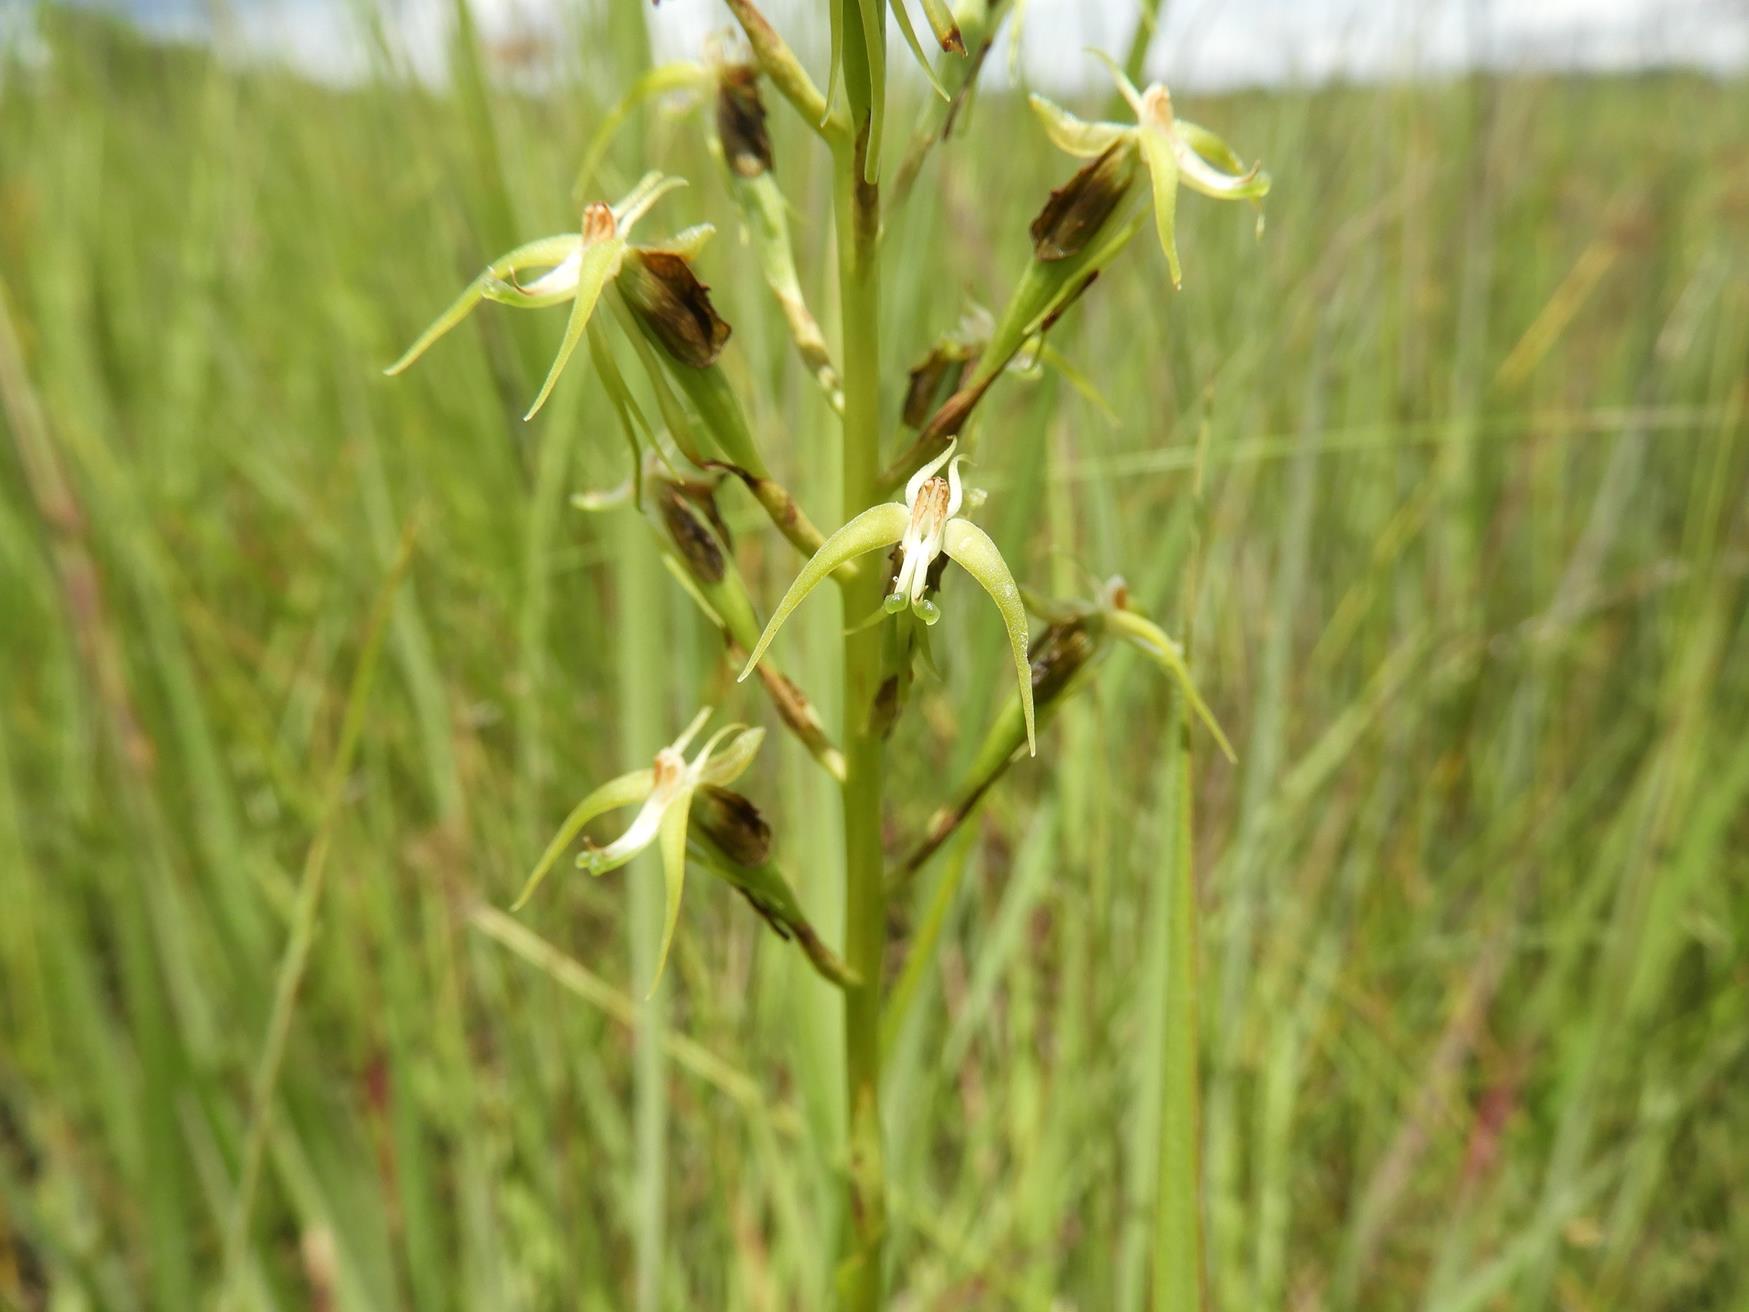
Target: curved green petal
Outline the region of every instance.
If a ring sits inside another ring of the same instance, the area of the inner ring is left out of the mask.
[[[1174,117],[1174,130],[1184,143],[1210,163],[1231,174],[1242,174],[1247,172],[1247,166],[1225,140],[1211,130],[1199,124],[1181,117]]]
[[[871,551],[897,543],[903,536],[910,514],[908,507],[894,501],[872,507],[853,518],[830,536],[803,568],[776,609],[737,680],[744,681],[757,665],[778,630],[804,598],[833,572],[847,561]]]
[[[1220,137],[1196,125],[1178,119],[1174,129],[1176,161],[1184,184],[1199,193],[1220,200],[1257,199],[1268,193],[1271,178],[1255,164],[1247,168]],[[1224,172],[1211,165],[1216,163],[1228,171]]]
[[[1104,64],[1123,98],[1140,119],[1143,114],[1143,98],[1126,73],[1109,54],[1099,49],[1088,48],[1086,52]]]
[[[762,727],[743,730],[725,749],[710,756],[700,768],[700,781],[723,787],[735,781],[748,769],[763,743],[765,731]]]
[[[1151,621],[1133,611],[1115,610],[1108,613],[1108,623],[1159,665],[1173,678],[1186,702],[1208,729],[1228,761],[1236,763],[1237,759],[1234,749],[1197,689],[1178,643]]]
[[[603,289],[616,271],[625,244],[622,238],[615,237],[592,245],[584,253],[575,298],[562,342],[539,394],[524,417],[525,421],[531,419],[541,408],[551,393],[561,372],[582,337]]]
[[[660,831],[659,844],[664,871],[665,891],[665,918],[657,965],[647,996],[652,996],[662,977],[678,921],[685,876],[686,846],[692,790],[687,788],[678,794],[663,817]]]
[[[689,226],[658,243],[637,243],[637,250],[678,255],[688,260],[695,259],[716,233],[716,227],[707,222]]]
[[[998,607],[1009,636],[1014,660],[1030,755],[1036,756],[1036,736],[1030,664],[1028,658],[1028,629],[1025,610],[1019,588],[994,542],[984,531],[968,520],[954,519],[947,524],[943,541],[944,551],[983,587]]]
[[[1175,288],[1181,286],[1181,269],[1175,243],[1175,213],[1179,174],[1178,164],[1171,143],[1161,130],[1145,128],[1139,132],[1139,144],[1151,177],[1155,218],[1158,237],[1167,261],[1171,280]]]
[[[537,863],[511,907],[513,913],[523,907],[554,865],[590,821],[610,811],[642,801],[652,791],[654,770],[646,768],[617,777],[602,785],[579,802],[569,814]]]
[[[508,274],[532,267],[557,266],[576,249],[581,240],[580,234],[572,233],[539,239],[519,247],[497,258],[459,294],[457,298],[442,312],[397,361],[384,370],[385,375],[394,376],[404,371],[433,344],[466,317],[480,300],[488,296],[493,285],[502,281]]]
[[[687,187],[689,183],[683,178],[650,171],[643,175],[630,191],[610,207],[615,220],[617,235],[625,238],[646,213],[664,196],[675,190]]]
[[[1071,155],[1082,158],[1096,158],[1127,134],[1133,134],[1135,129],[1112,123],[1087,121],[1059,106],[1044,96],[1034,93],[1029,96],[1029,103],[1051,142],[1058,148]]]

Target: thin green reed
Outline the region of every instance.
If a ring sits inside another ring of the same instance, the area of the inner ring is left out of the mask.
[[[883,184],[888,92],[887,7],[876,0],[834,0],[829,71],[824,91],[751,0],[728,0],[745,43],[715,39],[700,60],[651,69],[610,113],[579,168],[580,227],[518,246],[492,262],[387,371],[400,374],[483,301],[522,309],[565,308],[563,340],[524,419],[543,411],[574,354],[586,346],[630,457],[623,491],[588,503],[630,502],[644,522],[618,538],[620,725],[633,756],[665,737],[659,562],[721,640],[725,674],[757,680],[774,720],[840,788],[844,926],[839,950],[814,923],[790,879],[796,855],[751,798],[733,788],[764,745],[765,730],[731,722],[712,731],[707,707],[645,767],[606,781],[578,804],[527,880],[520,907],[579,838],[578,867],[602,876],[657,848],[665,888],[633,880],[634,967],[651,981],[636,1072],[634,1226],[638,1307],[662,1302],[664,1092],[657,988],[674,949],[687,868],[703,868],[726,882],[842,996],[844,1142],[829,1154],[844,1191],[841,1241],[832,1280],[842,1307],[872,1310],[886,1301],[893,1194],[888,1180],[882,1063],[932,961],[964,867],[964,849],[931,895],[928,928],[888,994],[890,913],[1016,762],[1037,754],[1039,729],[1087,686],[1109,650],[1127,646],[1164,672],[1182,693],[1175,745],[1199,722],[1232,754],[1193,683],[1181,645],[1137,610],[1121,577],[1064,598],[1023,590],[997,541],[973,519],[983,502],[973,469],[1008,475],[1004,536],[1042,516],[1042,421],[1024,451],[982,428],[981,401],[1008,378],[1058,368],[1078,393],[1097,395],[1046,343],[1046,335],[1150,223],[1175,285],[1182,279],[1175,223],[1181,188],[1219,200],[1260,202],[1270,181],[1209,130],[1178,116],[1163,85],[1134,86],[1147,32],[1139,33],[1123,71],[1106,56],[1123,121],[1086,122],[1038,95],[1030,100],[1046,141],[1085,163],[1046,198],[1027,232],[1033,249],[1002,310],[943,317],[935,337],[900,344],[914,362],[903,390],[894,385],[882,343],[884,295],[924,267],[894,245]],[[652,170],[610,202],[590,195],[609,138],[643,102],[666,92],[694,100],[793,349],[839,427],[837,529],[823,531],[778,470],[796,454],[773,447],[761,404],[727,354],[732,331],[697,272],[714,229],[707,223],[646,237],[682,180]],[[1168,1068],[1161,1128],[1155,1287],[1162,1307],[1200,1299],[1201,1261],[1189,748],[1174,746],[1169,886],[1162,892],[1161,1036]],[[1013,684],[985,729],[966,724],[965,768],[904,852],[889,860],[888,741],[934,662],[930,643],[946,597],[965,591],[964,577],[977,584],[1001,620],[1004,640],[977,654],[980,666],[1012,670]],[[906,143],[893,199],[909,196],[963,109],[1007,12],[999,0],[922,4],[941,55],[931,62],[900,0],[890,9],[937,97]],[[800,276],[763,94],[768,83],[830,156],[837,344],[828,343]],[[835,732],[792,676],[778,632],[813,590],[830,579],[841,601]],[[804,563],[765,620],[730,528],[738,484],[774,537],[767,551],[795,550]],[[979,978],[993,988],[1043,887],[1043,848],[1034,854]],[[598,815],[636,806],[630,828],[602,847],[584,836]],[[1034,824],[1036,843],[1056,844],[1056,824]],[[1050,1266],[1041,1260],[1030,1278],[1048,1288]],[[1035,1206],[1029,1224],[1041,1233],[1049,1211]],[[1037,395],[1049,407],[1064,390],[1052,384]],[[992,241],[1014,237],[990,215]],[[548,449],[542,474],[562,465]]]

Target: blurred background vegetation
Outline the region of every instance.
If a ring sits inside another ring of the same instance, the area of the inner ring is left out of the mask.
[[[0,1061],[0,1306],[34,1309],[208,1307],[229,1267],[245,1308],[819,1308],[828,1302],[842,1169],[837,998],[722,885],[695,877],[669,978],[645,1008],[661,892],[644,864],[599,881],[560,877],[514,921],[501,910],[573,801],[604,777],[641,764],[704,703],[764,723],[629,510],[586,515],[569,498],[623,478],[623,447],[588,367],[574,367],[535,424],[520,422],[564,319],[486,309],[403,380],[378,372],[491,253],[576,222],[572,179],[602,113],[647,59],[639,11],[584,21],[585,87],[516,89],[463,24],[445,91],[382,77],[339,88],[140,39],[87,13],[44,10],[39,49],[0,79]],[[1210,1292],[1222,1309],[1716,1309],[1749,1307],[1749,613],[1749,80],[1655,75],[1503,77],[1179,98],[1275,174],[1262,241],[1244,211],[1182,204],[1185,290],[1169,294],[1158,250],[1139,241],[1052,336],[1106,404],[1049,375],[996,393],[976,474],[994,493],[983,518],[1028,583],[1060,597],[1121,570],[1140,606],[1193,636],[1192,663],[1241,760],[1195,740]],[[894,915],[894,969],[929,916],[943,931],[889,1052],[894,1306],[1134,1309],[1150,1301],[1162,1052],[1169,691],[1145,663],[1118,654]],[[1012,95],[987,93],[890,224],[885,343],[894,424],[908,366],[974,302],[1000,306],[1027,256],[1026,223],[1070,170]],[[702,268],[736,334],[728,356],[780,472],[829,521],[836,426],[788,346],[694,121],[653,114],[610,153],[603,194],[656,166],[695,180],[651,224],[720,223]],[[1004,650],[994,616],[965,606],[938,631],[944,679],[926,680],[892,744],[892,851],[905,848],[1000,704]],[[749,780],[814,920],[838,938],[835,793],[793,743],[774,734]],[[827,180],[820,153],[777,104],[771,122],[807,282],[829,326]],[[834,681],[833,607],[819,605],[786,636],[788,670],[823,697]],[[793,561],[750,531],[740,553],[768,606]],[[261,1165],[246,1226],[237,1196],[254,1135]],[[270,1033],[276,991],[297,982],[287,1028]]]

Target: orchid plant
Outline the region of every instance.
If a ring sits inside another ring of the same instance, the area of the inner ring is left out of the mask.
[[[837,1276],[842,1305],[862,1310],[882,1304],[885,1201],[880,1142],[880,1058],[889,906],[1013,764],[1035,755],[1049,716],[1090,681],[1105,651],[1127,644],[1161,667],[1225,753],[1231,749],[1194,684],[1181,646],[1133,607],[1119,579],[1080,602],[1045,602],[1022,590],[996,541],[967,516],[978,504],[961,473],[980,441],[981,402],[1004,375],[1062,361],[1043,340],[1152,217],[1173,286],[1182,280],[1174,226],[1180,186],[1217,200],[1260,201],[1270,181],[1211,131],[1177,116],[1163,84],[1142,90],[1111,66],[1134,123],[1085,121],[1038,95],[1030,99],[1051,143],[1088,162],[1045,200],[1030,229],[1032,252],[1001,312],[965,315],[901,381],[884,377],[880,344],[887,9],[881,0],[829,0],[833,52],[824,92],[752,0],[727,0],[745,46],[717,39],[700,61],[653,69],[607,117],[577,175],[586,191],[614,129],[649,98],[676,94],[716,106],[705,130],[796,352],[840,424],[842,482],[835,531],[820,531],[774,472],[733,378],[720,365],[732,333],[695,270],[713,229],[702,223],[652,245],[632,243],[632,229],[682,180],[650,172],[619,201],[584,204],[578,231],[532,241],[492,261],[386,371],[399,375],[486,301],[515,308],[571,307],[558,351],[525,419],[538,415],[583,343],[633,456],[620,494],[578,499],[587,507],[630,501],[645,515],[664,565],[722,639],[724,660],[743,682],[756,674],[771,714],[843,790],[845,913],[842,953],[815,930],[782,866],[781,833],[736,786],[755,764],[766,730],[732,723],[692,748],[711,713],[703,711],[647,765],[604,782],[575,806],[533,869],[515,906],[521,909],[575,844],[577,868],[600,877],[655,846],[665,875],[666,903],[653,990],[678,932],[687,865],[705,868],[740,893],[844,998],[850,1220]],[[889,861],[883,756],[940,616],[950,561],[989,594],[1004,626],[1016,684],[965,778],[955,783],[918,838]],[[762,94],[774,88],[832,156],[839,321],[835,354],[808,304],[794,258]],[[907,196],[929,154],[945,140],[1007,13],[1001,0],[921,0],[939,55],[928,55],[902,0],[889,0],[892,16],[939,98],[912,139],[894,191]],[[771,643],[802,600],[830,579],[843,601],[841,721],[835,737],[800,686],[773,666]],[[718,499],[738,483],[802,560],[765,623]],[[597,846],[586,832],[602,815],[637,807],[621,834]],[[886,428],[887,400],[903,393],[900,427]],[[1028,609],[1046,623],[1035,638]]]

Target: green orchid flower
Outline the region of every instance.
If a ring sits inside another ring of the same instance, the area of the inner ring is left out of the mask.
[[[1107,65],[1121,94],[1136,116],[1135,125],[1085,121],[1037,93],[1028,98],[1052,142],[1067,153],[1082,158],[1097,158],[1116,146],[1139,154],[1151,177],[1156,228],[1174,287],[1182,285],[1181,269],[1175,242],[1175,214],[1179,185],[1218,200],[1260,200],[1270,189],[1270,177],[1256,164],[1247,167],[1218,134],[1175,115],[1167,87],[1156,82],[1140,93],[1116,64],[1099,52],[1092,52]]]
[[[1196,686],[1181,644],[1150,618],[1134,608],[1127,582],[1116,574],[1095,587],[1091,600],[1049,601],[1029,595],[1025,598],[1030,609],[1050,623],[1045,635],[1082,629],[1101,640],[1110,637],[1140,652],[1173,680],[1194,716],[1202,722],[1229,763],[1238,761],[1233,747]],[[1042,677],[1052,682],[1056,691],[1039,691],[1040,702],[1054,701],[1059,692],[1068,692],[1088,664],[1084,662],[1058,669],[1048,664],[1041,668],[1040,651],[1034,651],[1035,686]],[[1041,648],[1049,645],[1041,638]]]
[[[843,564],[868,552],[899,545],[902,558],[893,591],[882,604],[888,615],[909,609],[928,626],[940,620],[940,607],[927,596],[930,568],[943,553],[957,563],[983,587],[998,607],[1010,640],[1024,714],[1029,751],[1036,755],[1026,613],[1017,584],[994,542],[981,528],[957,516],[965,501],[953,441],[941,454],[916,471],[906,486],[904,502],[882,503],[862,512],[831,535],[802,569],[769,621],[739,678],[744,681],[757,665],[781,625],[809,593]]]
[[[1103,660],[1120,644],[1139,652],[1173,680],[1191,713],[1202,722],[1230,763],[1237,760],[1234,749],[1193,680],[1182,646],[1153,621],[1133,608],[1128,586],[1119,575],[1094,584],[1091,598],[1054,602],[1027,594],[1025,604],[1047,624],[1030,650],[1031,694],[1038,718],[1047,720],[1085,686]],[[889,897],[899,897],[918,872],[969,817],[1018,758],[1026,724],[1019,700],[1007,701],[991,724],[966,773],[945,802],[933,813],[920,840],[894,870],[888,889]]]
[[[651,172],[616,204],[592,203],[583,210],[580,232],[547,237],[522,245],[493,261],[384,373],[398,376],[485,300],[529,310],[571,302],[572,309],[561,344],[538,395],[523,419],[531,419],[544,405],[586,329],[605,287],[620,276],[628,251],[652,251],[691,255],[713,231],[706,224],[690,229],[658,247],[633,247],[628,238],[633,227],[664,194],[686,185],[684,180]],[[545,269],[530,282],[519,275]]]
[[[708,707],[700,712],[676,740],[658,751],[651,767],[620,775],[589,794],[573,809],[528,879],[511,910],[523,908],[558,859],[590,821],[613,810],[642,803],[629,827],[606,847],[591,846],[576,858],[578,867],[597,877],[622,866],[654,844],[659,844],[664,869],[666,896],[664,927],[651,993],[662,978],[676,928],[684,883],[689,824],[694,796],[702,789],[721,789],[747,771],[763,741],[765,730],[733,724],[719,730],[707,740],[689,762],[683,754],[713,713]]]

